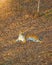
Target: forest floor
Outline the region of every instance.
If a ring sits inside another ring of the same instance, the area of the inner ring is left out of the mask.
[[[40,4],[40,10],[39,14],[36,12],[37,8],[37,0],[15,0],[17,1],[13,0],[7,0],[9,1],[5,1],[7,2],[2,4],[1,2],[0,9],[0,65],[52,65],[52,7],[51,9],[52,5],[52,0],[42,0]],[[21,30],[25,35],[31,34],[29,35],[33,34],[41,38],[42,39],[42,43],[40,43],[29,41],[24,44],[23,42],[16,42],[16,40],[18,37],[18,35]]]

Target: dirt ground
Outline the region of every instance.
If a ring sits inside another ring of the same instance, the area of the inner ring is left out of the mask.
[[[5,1],[1,0],[0,3],[0,65],[52,65],[52,7],[51,9],[52,5],[52,0],[41,0],[40,3],[40,10],[38,14],[37,11],[37,0],[3,0]],[[33,34],[34,34],[42,39],[42,43],[38,43],[30,41],[26,42],[25,44],[22,42],[16,42],[16,40],[18,37],[18,35],[21,30],[24,34],[24,35]]]

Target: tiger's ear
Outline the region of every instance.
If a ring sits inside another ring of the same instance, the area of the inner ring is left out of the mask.
[[[24,32],[23,31],[19,31],[19,34],[24,34]]]

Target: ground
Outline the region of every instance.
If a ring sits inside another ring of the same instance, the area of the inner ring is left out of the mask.
[[[0,65],[52,65],[52,7],[51,9],[52,5],[52,0],[41,0],[40,7],[40,11],[41,12],[37,13],[37,0],[6,0],[6,1],[2,3],[1,1],[0,4],[1,2],[0,7]],[[42,39],[42,43],[37,43],[29,41],[24,44],[25,43],[20,42],[16,42],[16,40],[20,31],[21,31],[26,35],[31,34],[29,35],[34,34]]]

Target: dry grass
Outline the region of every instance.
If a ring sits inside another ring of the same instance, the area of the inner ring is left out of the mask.
[[[1,7],[0,8],[0,65],[51,65],[52,63],[52,10],[51,8],[52,4],[51,2],[52,0],[42,0],[41,3],[40,8],[40,12],[37,16],[36,8],[37,6],[37,2],[35,0],[31,1],[33,0],[19,0],[13,1],[15,0],[9,0],[6,4]],[[25,34],[24,35],[34,34],[41,38],[42,38],[43,43],[42,44],[38,43],[34,43],[30,41],[25,43],[24,45],[22,42],[19,43],[15,41],[17,38],[20,31],[21,31]]]

